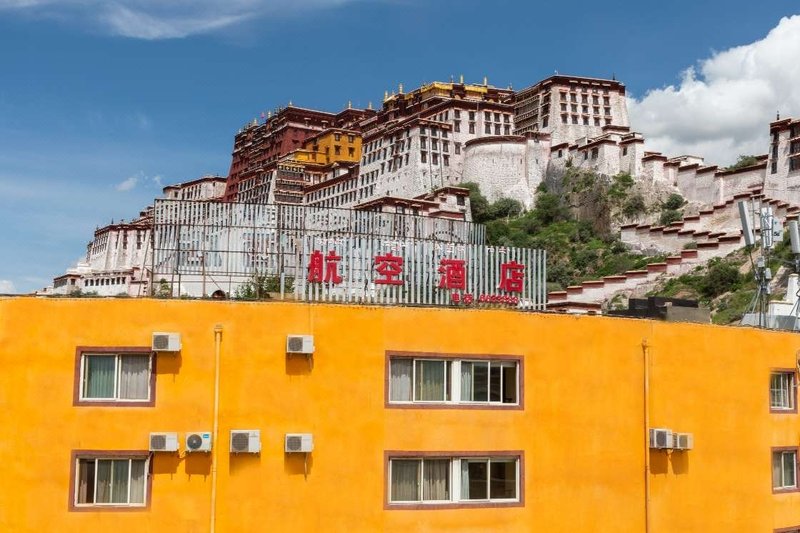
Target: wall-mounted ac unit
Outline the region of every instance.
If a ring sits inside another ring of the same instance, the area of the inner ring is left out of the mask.
[[[179,445],[177,433],[173,432],[154,432],[149,434],[149,451],[154,452],[177,452],[179,448]]]
[[[650,449],[670,449],[673,445],[673,434],[671,430],[667,429],[656,428],[656,429],[649,429],[650,443]]]
[[[674,433],[673,436],[673,449],[681,451],[687,450],[691,450],[693,447],[693,434],[689,433]]]
[[[179,333],[155,332],[152,335],[152,350],[156,352],[177,352],[181,350],[181,337]]]
[[[312,355],[314,352],[314,337],[311,335],[288,335],[286,343],[286,352],[289,354],[295,354]]]
[[[285,453],[309,453],[313,451],[313,434],[285,434]]]
[[[230,453],[258,453],[261,451],[260,430],[231,430],[230,437]]]
[[[212,438],[210,432],[191,432],[185,434],[185,446],[186,452],[210,452],[212,445]]]

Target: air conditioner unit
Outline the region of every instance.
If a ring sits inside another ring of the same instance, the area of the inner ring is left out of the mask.
[[[181,350],[181,338],[179,333],[174,333],[154,332],[152,335],[152,350],[156,352],[177,352]]]
[[[260,432],[259,430],[231,430],[230,437],[230,453],[258,453],[261,451]]]
[[[313,451],[313,434],[285,434],[285,453],[309,453]]]
[[[185,434],[185,446],[186,452],[210,452],[212,445],[211,432],[191,432]]]
[[[299,354],[310,355],[314,353],[314,339],[312,335],[287,335],[286,352],[289,354]]]
[[[177,433],[173,432],[162,432],[158,433],[150,433],[149,438],[149,451],[154,452],[177,452],[179,448],[179,445]]]
[[[667,429],[649,429],[650,443],[650,449],[670,449],[673,445],[673,434],[671,430]]]
[[[689,433],[674,433],[673,436],[673,449],[681,451],[687,450],[691,450],[693,447],[693,434]]]

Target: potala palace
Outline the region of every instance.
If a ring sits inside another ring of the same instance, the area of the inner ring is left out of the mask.
[[[307,109],[289,104],[245,125],[235,136],[228,176],[208,176],[165,187],[163,200],[191,205],[220,204],[275,206],[278,219],[283,207],[305,206],[321,227],[358,213],[380,213],[380,225],[397,219],[404,227],[425,219],[442,242],[464,243],[467,235],[477,235],[472,225],[468,191],[459,184],[476,182],[487,199],[514,198],[530,209],[540,184],[549,176],[561,174],[567,168],[585,169],[607,176],[628,173],[651,202],[676,191],[691,205],[683,219],[662,228],[643,216],[619,227],[622,240],[635,248],[668,253],[667,261],[549,293],[548,308],[574,312],[596,311],[612,296],[687,270],[742,246],[735,200],[753,198],[769,204],[781,218],[796,217],[800,210],[800,120],[779,119],[764,125],[764,153],[750,166],[728,170],[706,163],[702,155],[664,154],[647,149],[647,140],[629,125],[625,85],[617,80],[555,75],[519,91],[463,81],[433,82],[407,92],[402,87],[384,94],[381,109],[356,109],[350,106],[336,113]],[[164,203],[160,212],[149,205],[136,218],[99,227],[88,244],[85,259],[62,275],[42,294],[68,294],[78,290],[105,295],[147,296],[155,293],[163,272],[156,273],[154,224],[169,211]],[[201,257],[204,284],[184,287],[170,279],[171,295],[230,295],[230,287],[205,279],[206,256]],[[257,269],[256,235],[243,232],[236,237],[251,256],[245,264]],[[198,233],[188,239],[190,248],[211,238]],[[180,265],[199,262],[192,254],[179,260]],[[192,221],[200,223],[205,211],[197,211]],[[683,249],[687,242],[697,243],[696,249]],[[182,237],[175,241],[180,256]]]

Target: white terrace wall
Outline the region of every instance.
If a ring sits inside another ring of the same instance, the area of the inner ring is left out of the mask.
[[[464,181],[478,183],[482,192],[490,202],[506,197],[517,199],[527,208],[532,208],[534,201],[534,190],[542,180],[543,168],[537,171],[538,180],[535,184],[528,181],[528,142],[525,138],[499,137],[496,139],[476,140],[466,144],[464,159]],[[544,165],[544,154],[550,150],[543,146],[533,150],[537,155],[532,154],[534,161],[538,159]]]
[[[717,202],[721,202],[740,193],[746,192],[756,186],[762,185],[765,179],[766,163],[752,167],[748,167],[737,171],[727,171],[717,172],[715,177],[716,185],[718,192],[718,198]],[[771,197],[770,191],[765,191]]]
[[[695,175],[695,186],[694,193],[695,197],[691,199],[706,205],[713,205],[721,201],[716,185],[715,174],[717,170],[716,166],[702,167],[698,169]]]

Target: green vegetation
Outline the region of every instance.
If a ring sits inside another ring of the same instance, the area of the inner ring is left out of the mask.
[[[262,300],[271,298],[270,293],[280,293],[280,276],[269,276],[259,273],[254,273],[249,280],[241,284],[236,290],[234,294],[234,299],[245,300]],[[286,276],[284,291],[289,292],[293,291],[294,278]]]
[[[713,259],[703,267],[699,267],[692,272],[669,280],[661,287],[648,294],[651,295],[696,299],[711,309],[713,322],[717,324],[727,324],[738,322],[746,311],[756,292],[756,283],[752,274],[749,252],[747,248],[726,257]],[[792,255],[787,232],[782,242],[777,243],[770,256],[769,265],[773,273],[777,273],[780,267],[791,261]],[[758,252],[753,250],[754,255]]]
[[[661,205],[661,214],[659,220],[659,225],[666,226],[683,218],[683,210],[681,209],[686,203],[685,199],[680,194],[672,193]]]
[[[740,155],[737,162],[725,168],[726,171],[735,170],[743,168],[757,164],[759,161],[758,157],[751,155]]]
[[[487,241],[490,245],[541,248],[547,251],[548,290],[558,290],[580,282],[644,267],[647,263],[664,260],[664,256],[649,257],[629,252],[627,248],[611,230],[611,220],[622,220],[646,210],[642,196],[632,192],[633,180],[627,173],[607,178],[589,172],[569,168],[560,179],[554,179],[539,187],[534,209],[525,212],[516,200],[502,199],[490,204],[473,182],[462,185],[469,189],[473,220],[487,225]]]

